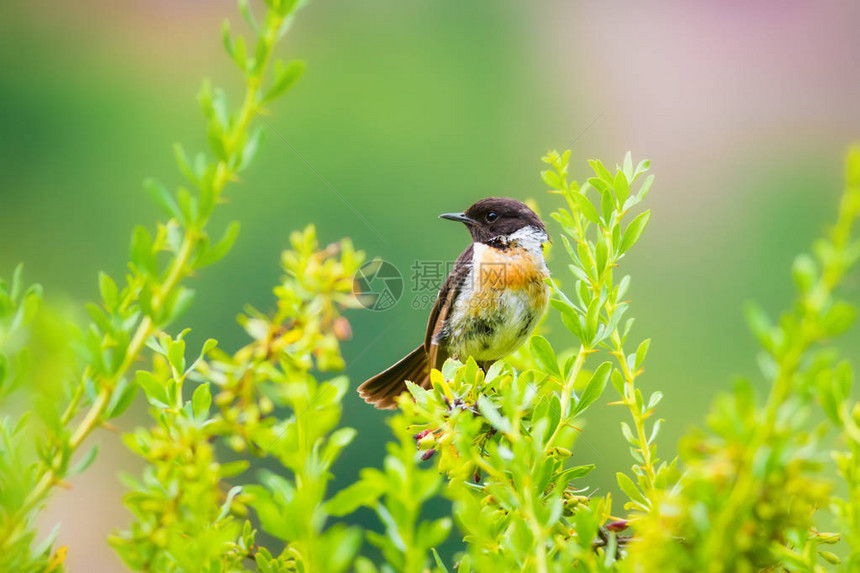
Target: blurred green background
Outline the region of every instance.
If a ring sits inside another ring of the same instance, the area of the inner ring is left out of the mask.
[[[242,182],[228,189],[231,206],[222,209],[216,227],[237,218],[243,229],[233,253],[193,281],[199,297],[182,324],[192,327],[196,342],[214,336],[229,350],[246,341],[234,318],[246,302],[264,310],[272,306],[271,289],[280,276],[278,261],[290,231],[314,221],[324,242],[349,235],[359,248],[397,264],[408,282],[414,260],[453,260],[467,243],[466,231],[435,217],[492,194],[535,199],[545,216],[557,205],[537,175],[546,149],[573,147],[574,177],[587,178],[586,159],[597,157],[612,165],[631,149],[635,160],[650,157],[657,179],[648,201],[654,212],[649,230],[622,270],[633,274],[631,315],[637,316],[634,338],[653,338],[643,385],[664,391],[662,457],[671,457],[679,434],[702,421],[711,398],[738,374],[755,375],[755,346],[742,321],[741,303],[753,297],[774,313],[791,299],[790,264],[832,217],[840,190],[844,147],[860,136],[859,5],[849,0],[821,5],[796,2],[734,3],[593,3],[441,0],[402,2],[329,0],[312,2],[299,16],[281,53],[306,60],[307,73],[267,119],[288,144],[267,128],[265,145]],[[146,176],[177,183],[169,145],[176,140],[195,150],[206,146],[195,94],[204,75],[235,94],[237,76],[221,49],[220,24],[225,15],[238,22],[233,0],[83,1],[64,4],[14,1],[0,4],[0,273],[7,277],[18,261],[25,261],[27,278],[43,283],[54,302],[94,299],[98,269],[121,276],[133,224],[151,225],[159,214],[140,186]],[[74,570],[115,571],[120,565],[104,542],[105,534],[127,522],[117,472],[139,467],[114,436],[102,432],[103,452],[95,468],[58,496],[44,522],[64,521],[60,542],[72,545],[69,561]],[[428,310],[412,310],[409,293],[389,312],[353,312],[354,338],[343,348],[355,386],[421,342]],[[576,452],[577,461],[598,463],[594,484],[613,491],[614,473],[631,465],[617,422],[625,412],[601,404],[592,408]],[[379,463],[389,434],[384,417],[350,394],[343,421],[360,432],[338,465],[338,485],[351,482],[360,467]],[[146,421],[142,407],[119,421],[124,429]],[[550,323],[548,335],[562,348],[567,334]],[[857,333],[845,346],[857,357]],[[567,279],[561,259],[554,272]]]

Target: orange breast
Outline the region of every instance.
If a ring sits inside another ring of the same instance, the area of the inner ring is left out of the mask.
[[[513,248],[505,250],[501,250],[490,247],[483,252],[476,274],[476,291],[481,292],[488,290],[515,289],[531,288],[536,283],[543,287],[543,280],[546,276],[542,262],[523,248]]]
[[[446,324],[450,334],[447,340],[449,355],[462,358],[471,356],[480,361],[493,361],[514,352],[530,335],[546,308],[549,296],[549,288],[544,281],[548,273],[541,254],[514,246],[503,250],[481,245],[476,247],[470,284],[464,286],[463,294],[458,298],[453,311]]]

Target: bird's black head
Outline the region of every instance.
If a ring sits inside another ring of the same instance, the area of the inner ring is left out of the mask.
[[[509,198],[491,197],[476,202],[463,213],[447,213],[440,215],[441,218],[463,222],[467,226],[474,241],[485,243],[500,236],[508,236],[526,227],[533,227],[546,234],[546,228],[535,212],[524,203],[518,200]]]

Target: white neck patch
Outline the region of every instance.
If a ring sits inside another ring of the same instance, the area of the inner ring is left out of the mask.
[[[509,241],[515,243],[530,252],[538,252],[542,253],[542,245],[548,241],[548,237],[546,233],[538,227],[530,225],[522,228],[508,236]]]

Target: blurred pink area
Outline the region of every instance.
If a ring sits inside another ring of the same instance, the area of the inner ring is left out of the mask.
[[[860,20],[860,3],[849,1],[823,3],[782,2],[676,3],[555,3],[537,28],[552,31],[541,35],[545,52],[553,54],[552,65],[567,79],[563,89],[586,97],[591,114],[603,114],[589,133],[602,132],[598,139],[621,144],[622,148],[607,150],[588,148],[588,156],[618,156],[628,149],[648,156],[659,170],[661,193],[652,198],[665,215],[667,208],[683,209],[688,201],[702,201],[709,207],[732,207],[728,198],[742,187],[726,184],[713,174],[727,171],[727,164],[745,170],[744,157],[753,155],[758,162],[762,149],[773,149],[773,154],[812,153],[840,158],[845,147],[860,134],[860,38],[855,24]],[[687,164],[706,167],[700,171],[666,171],[666,166]]]
[[[117,477],[121,471],[139,478],[143,466],[142,461],[127,450],[117,435],[100,429],[88,440],[87,446],[98,443],[99,453],[96,460],[85,473],[71,479],[66,488],[56,488],[55,493],[40,521],[46,533],[59,523],[60,530],[56,547],[67,545],[69,549],[66,563],[70,572],[109,573],[126,570],[120,559],[106,541],[107,536],[125,526],[129,520],[129,514],[122,502],[126,490]]]

